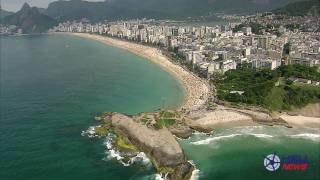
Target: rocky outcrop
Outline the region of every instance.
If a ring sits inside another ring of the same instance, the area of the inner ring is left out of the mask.
[[[169,127],[169,131],[177,137],[179,138],[186,139],[190,137],[194,131],[194,130],[189,127],[190,126],[185,125],[182,125],[178,124],[180,125],[175,125],[171,127]]]
[[[190,179],[186,176],[189,176],[193,170],[193,166],[187,161],[187,159],[179,145],[172,134],[167,128],[163,128],[159,130],[155,130],[143,125],[136,122],[131,118],[127,116],[117,113],[112,113],[108,118],[111,122],[111,126],[114,130],[117,133],[124,137],[134,145],[140,150],[148,154],[152,161],[158,171],[168,174],[171,179]]]

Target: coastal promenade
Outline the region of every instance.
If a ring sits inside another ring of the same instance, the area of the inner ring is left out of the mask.
[[[183,104],[180,108],[187,111],[191,111],[196,110],[204,106],[209,96],[209,92],[210,88],[208,84],[203,80],[194,74],[173,63],[164,55],[163,55],[159,49],[153,47],[145,46],[138,44],[120,40],[107,37],[103,36],[84,33],[67,33],[69,34],[84,38],[98,41],[103,43],[109,45],[123,49],[142,57],[143,57],[158,65],[165,70],[171,74],[180,81],[183,86],[185,90],[185,100]],[[160,81],[156,83],[161,83]]]

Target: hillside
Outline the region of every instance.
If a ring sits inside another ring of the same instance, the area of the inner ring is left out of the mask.
[[[1,23],[4,24],[16,25],[17,27],[22,29],[24,33],[28,34],[29,33],[38,33],[45,32],[50,28],[56,24],[56,21],[50,17],[46,15],[41,14],[36,7],[32,7],[32,8],[27,4],[25,3],[22,8],[21,10],[14,14],[7,16],[6,17],[2,19]]]
[[[281,66],[275,70],[271,70],[265,69],[261,70],[244,67],[234,70],[227,71],[222,77],[213,77],[215,78],[214,82],[217,88],[217,95],[219,99],[231,102],[238,103],[261,106],[272,111],[276,111],[289,110],[293,108],[301,108],[311,103],[320,103],[320,89],[318,85],[305,84],[291,81],[290,78],[300,78],[315,81],[320,81],[320,74],[317,70],[317,68],[313,68],[297,65],[289,65],[287,66]],[[240,94],[232,92],[240,92],[244,92]]]
[[[0,19],[4,18],[5,17],[13,14],[13,12],[10,12],[2,9],[0,5]]]
[[[210,14],[218,12],[233,13],[249,13],[269,10],[281,7],[293,1],[299,1],[297,0],[110,0],[103,2],[90,2],[78,0],[65,1],[62,0],[53,2],[48,6],[46,13],[48,15],[62,21],[67,20],[86,18],[96,21],[107,20],[141,18],[143,17],[161,19],[167,18],[176,19],[182,19],[190,17],[208,16]]]
[[[310,0],[306,1],[298,2],[291,3],[287,5],[286,6],[275,10],[274,12],[279,13],[286,14],[292,16],[298,16],[311,15],[315,15],[319,16],[320,14],[320,0]]]

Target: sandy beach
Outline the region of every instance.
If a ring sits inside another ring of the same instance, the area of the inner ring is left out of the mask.
[[[234,111],[226,110],[215,110],[215,111],[204,113],[204,116],[201,118],[195,121],[196,122],[200,125],[206,127],[215,128],[220,127],[218,128],[225,127],[229,127],[248,126],[252,126],[257,125],[257,124],[253,122],[253,121],[250,117],[239,113]]]
[[[210,89],[209,85],[196,75],[171,62],[166,56],[162,54],[160,50],[156,48],[142,45],[131,42],[115,39],[104,36],[82,33],[66,33],[68,34],[88,39],[94,40],[119,48],[123,49],[147,59],[156,64],[177,78],[184,88],[185,90],[185,100],[180,109],[184,109],[188,111],[195,111],[195,113],[201,115],[201,117],[196,119],[193,123],[196,123],[201,126],[213,128],[220,127],[250,126],[255,125],[259,125],[251,119],[253,118],[245,114],[250,114],[260,119],[264,119],[268,121],[272,120],[270,116],[264,113],[245,110],[234,109],[221,106],[216,110],[207,112],[196,111],[205,105],[208,98]],[[305,127],[320,128],[320,118],[302,116],[293,115],[295,116],[283,115],[280,117],[294,127]]]
[[[193,74],[187,71],[178,65],[172,63],[166,56],[162,54],[160,50],[152,47],[140,45],[138,44],[120,40],[115,39],[103,36],[81,33],[69,33],[69,34],[88,39],[94,40],[113,46],[129,51],[137,55],[145,58],[158,65],[178,79],[182,84],[185,90],[186,97],[181,109],[192,110],[196,110],[203,106],[206,102],[208,98],[209,90],[209,85],[200,78]]]
[[[319,130],[320,126],[320,118],[314,117],[308,117],[299,115],[295,116],[291,116],[286,114],[282,114],[284,115],[279,116],[284,120],[290,125],[294,127],[301,127],[318,128]]]

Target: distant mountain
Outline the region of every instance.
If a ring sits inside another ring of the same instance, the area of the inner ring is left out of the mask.
[[[25,3],[20,11],[17,12],[2,19],[1,23],[4,24],[16,25],[17,27],[22,29],[24,34],[25,33],[38,33],[45,32],[50,28],[56,24],[56,21],[50,17],[46,15],[41,14],[36,7],[31,7],[26,3]]]
[[[233,13],[250,13],[260,11],[266,11],[281,7],[291,2],[300,1],[298,0],[107,0],[103,2],[90,2],[78,0],[72,0],[68,1],[61,0],[50,3],[46,11],[46,14],[57,19],[62,21],[86,18],[96,21],[107,19],[111,20],[120,19],[125,19],[140,18],[144,17],[162,19],[166,18],[179,19],[191,17],[207,16],[207,15],[218,12]]]
[[[0,19],[1,19],[9,15],[15,14],[12,12],[10,12],[2,9],[1,5],[0,7]]]
[[[299,16],[310,15],[314,15],[319,16],[320,14],[320,0],[307,0],[309,1],[304,1],[291,3],[281,8],[275,10],[274,12],[279,13],[285,14],[293,16]]]
[[[46,12],[46,8],[41,8],[37,7],[38,11],[42,14],[45,14]]]

